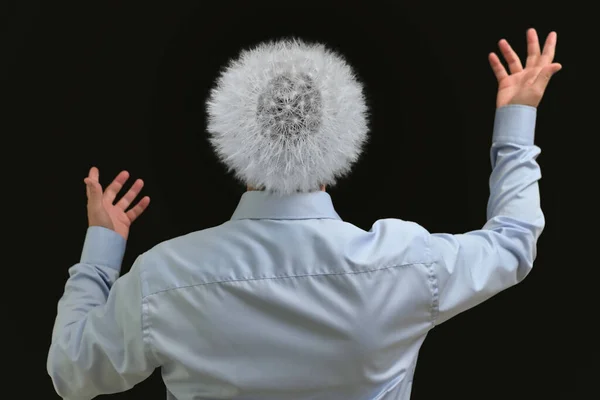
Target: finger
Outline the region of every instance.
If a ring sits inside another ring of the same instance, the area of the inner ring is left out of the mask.
[[[91,179],[99,182],[99,169],[94,166],[93,165],[90,169],[88,176]]]
[[[506,40],[504,39],[499,41],[499,47],[508,65],[509,69],[511,73],[517,73],[523,70],[523,68],[520,59]]]
[[[548,64],[552,63],[555,55],[555,49],[557,40],[557,36],[556,32],[551,32],[548,36],[545,43],[542,55],[541,54],[540,60]]]
[[[102,200],[102,188],[98,181],[93,179],[88,176],[83,180],[86,185],[86,193],[88,200],[88,206],[96,207],[97,206],[101,206]]]
[[[499,58],[496,54],[492,52],[492,53],[489,54],[488,59],[491,67],[498,81],[499,82],[503,79],[509,75],[506,71]]]
[[[552,76],[562,69],[562,65],[558,63],[554,63],[543,67],[533,84],[534,88],[541,93],[544,92]]]
[[[139,179],[134,182],[134,183],[124,196],[117,202],[116,206],[124,210],[133,202],[140,192],[144,185],[143,180]]]
[[[117,195],[129,177],[129,173],[126,171],[121,171],[117,176],[110,185],[106,188],[105,192],[104,197],[107,200],[112,204],[114,201]]]
[[[133,208],[126,213],[126,214],[132,223],[144,212],[150,203],[150,197],[146,196],[140,200]]]
[[[88,177],[93,178],[91,179],[99,180],[100,178],[100,172],[97,167],[93,167],[91,168],[90,169],[90,173],[89,171]]]
[[[526,67],[532,67],[536,65],[540,57],[540,50],[539,41],[536,30],[531,27],[527,32],[527,44],[528,54],[526,62]]]

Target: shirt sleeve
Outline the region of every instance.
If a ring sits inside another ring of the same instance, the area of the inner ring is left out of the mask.
[[[129,273],[119,278],[121,263],[125,247],[125,239],[111,230],[100,227],[90,227],[87,232],[81,262],[70,268],[64,294],[58,304],[58,312],[52,335],[52,339],[47,361],[47,369],[56,391],[62,398],[76,400],[91,399],[102,394],[110,394],[125,391],[147,378],[158,365],[153,358],[145,337],[140,271],[143,255],[137,258]]]
[[[489,182],[490,192],[487,210],[487,222],[482,229],[462,234],[430,234],[430,246],[434,262],[433,266],[436,279],[434,324],[439,324],[466,310],[475,306],[523,280],[531,270],[536,256],[537,241],[545,225],[545,220],[541,209],[538,181],[541,177],[541,171],[536,159],[541,151],[534,143],[536,108],[522,105],[510,105],[497,109],[495,118],[491,152],[492,171]]]

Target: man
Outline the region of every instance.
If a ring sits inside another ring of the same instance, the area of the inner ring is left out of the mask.
[[[507,72],[493,52],[488,59],[499,83],[491,153],[492,167],[487,224],[480,230],[458,235],[432,234],[414,223],[396,219],[378,220],[368,233],[340,219],[326,190],[358,158],[367,133],[366,110],[361,87],[345,60],[320,45],[309,45],[300,41],[273,42],[247,51],[225,69],[208,101],[210,143],[222,160],[248,188],[229,222],[164,242],[138,257],[129,272],[118,279],[130,225],[150,204],[146,196],[128,211],[144,184],[139,179],[115,205],[115,198],[129,176],[123,170],[103,192],[97,168],[92,167],[86,180],[89,225],[81,261],[69,270],[70,276],[59,304],[47,366],[57,393],[68,399],[90,399],[98,395],[125,391],[147,378],[157,367],[161,367],[168,399],[409,399],[419,349],[430,329],[521,281],[531,270],[536,254],[536,242],[544,227],[537,181],[542,177],[536,159],[541,150],[534,144],[534,127],[537,107],[552,75],[562,68],[553,61],[557,36],[550,32],[541,53],[536,31],[527,31],[528,55],[525,67],[505,40],[498,43],[511,72]]]

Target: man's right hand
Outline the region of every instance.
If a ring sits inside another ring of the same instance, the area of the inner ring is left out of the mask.
[[[509,67],[510,75],[509,75],[496,54],[492,52],[489,56],[489,62],[498,81],[497,108],[511,104],[519,104],[537,107],[541,100],[551,77],[562,68],[561,64],[553,62],[557,38],[556,32],[551,32],[545,42],[543,51],[540,55],[540,46],[536,30],[532,28],[527,31],[527,44],[528,54],[525,68],[524,69],[519,58],[505,39],[500,40],[499,47]]]

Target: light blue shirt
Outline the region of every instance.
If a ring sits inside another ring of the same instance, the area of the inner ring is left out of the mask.
[[[64,295],[60,300],[46,367],[58,394],[67,399],[90,399],[98,395],[125,391],[147,378],[156,367],[161,367],[168,399],[326,400],[409,399],[419,349],[430,329],[523,280],[531,270],[536,256],[536,244],[545,224],[537,185],[542,173],[536,159],[541,150],[533,144],[536,108],[514,105],[497,109],[491,151],[492,172],[486,223],[482,229],[462,234],[432,234],[416,223],[397,219],[381,219],[368,232],[340,219],[327,192],[318,192],[281,196],[256,191],[244,193],[231,220],[219,226],[192,233],[161,243],[138,257],[128,273],[119,278],[126,242],[116,232],[100,227],[89,227],[80,262],[70,268]]]

